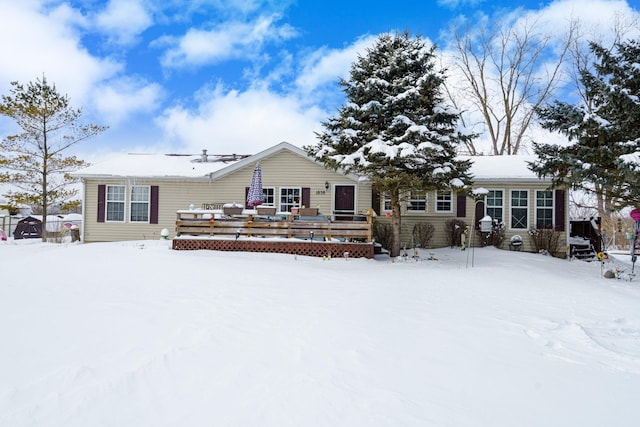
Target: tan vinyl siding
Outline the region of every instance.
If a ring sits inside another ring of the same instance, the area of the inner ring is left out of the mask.
[[[371,205],[371,187],[367,184],[361,184],[358,189],[358,182],[324,167],[289,151],[283,151],[275,155],[260,161],[262,172],[263,187],[273,187],[277,190],[282,187],[298,187],[310,189],[310,207],[319,206],[321,214],[331,215],[333,208],[333,194],[332,189],[334,184],[352,184],[357,186],[356,211],[367,211]],[[217,190],[216,197],[218,202],[236,202],[244,204],[245,192],[251,180],[255,164],[251,164],[217,180],[215,184]],[[325,191],[325,182],[329,183],[330,189]],[[276,193],[276,204],[278,198]]]
[[[120,178],[84,179],[85,188],[84,211],[85,216],[83,238],[85,242],[159,239],[161,230],[167,227],[172,238],[175,234],[176,210],[187,209],[190,204],[199,209],[204,203],[235,203],[245,204],[245,192],[250,183],[255,164],[253,163],[214,180],[203,178],[196,179],[137,179]],[[310,207],[319,206],[322,214],[331,215],[333,206],[332,189],[334,184],[356,184],[356,211],[366,212],[371,207],[371,186],[366,183],[360,183],[348,177],[330,170],[310,160],[289,151],[284,150],[260,160],[264,187],[275,187],[277,192],[280,187],[308,187],[310,191]],[[146,224],[132,223],[128,222],[130,189],[131,185],[159,185],[159,199],[158,224]],[[98,188],[100,184],[109,185],[124,185],[127,190],[127,201],[125,209],[125,223],[97,222]],[[329,190],[325,191],[325,181],[330,184]]]
[[[535,204],[536,190],[547,190],[548,184],[544,182],[520,182],[502,183],[476,182],[474,188],[485,188],[489,190],[504,190],[503,212],[505,224],[505,241],[503,248],[508,249],[509,240],[515,234],[522,236],[524,244],[523,251],[534,251],[528,231],[530,229],[535,228]],[[464,221],[470,229],[475,221],[481,218],[474,218],[475,210],[475,201],[468,196],[466,200],[466,217],[456,218],[457,207],[456,205],[457,199],[454,192],[452,199],[452,213],[441,213],[435,211],[436,195],[434,191],[429,191],[428,196],[427,207],[426,211],[414,211],[406,209],[406,202],[401,205],[401,232],[400,241],[410,249],[412,242],[412,235],[413,227],[419,223],[428,223],[434,225],[434,234],[431,247],[444,247],[448,246],[445,228],[445,222],[450,219],[459,219]],[[510,229],[511,207],[511,190],[528,190],[528,223],[526,229]],[[566,232],[561,232],[560,250],[564,251],[566,247]],[[377,221],[389,224],[391,219],[385,216],[385,211],[381,210],[381,215]],[[478,234],[474,231],[472,243],[477,246],[479,242]],[[381,209],[384,207],[384,200],[381,196]],[[565,211],[568,212],[568,206],[565,206]]]
[[[133,180],[121,179],[113,180],[85,180],[85,197],[84,204],[85,214],[83,240],[87,242],[155,239],[159,239],[161,230],[166,227],[173,236],[175,227],[177,209],[185,209],[196,200],[205,200],[211,190],[211,184],[206,182],[170,181],[156,181],[140,179]],[[130,208],[129,204],[130,188],[133,185],[159,185],[158,224],[140,223],[133,223],[129,221]],[[125,204],[125,222],[97,222],[98,188],[100,184],[111,185],[124,185],[126,189],[127,202]]]

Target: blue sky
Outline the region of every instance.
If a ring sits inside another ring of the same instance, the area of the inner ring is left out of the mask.
[[[28,82],[44,74],[64,93],[68,94],[74,106],[83,108],[86,120],[109,126],[108,132],[73,149],[89,161],[109,152],[197,152],[205,148],[214,153],[254,153],[284,140],[300,146],[315,142],[314,131],[322,130],[319,122],[334,114],[343,99],[336,83],[339,77],[347,77],[350,63],[382,32],[407,30],[430,40],[445,50],[449,41],[447,29],[453,19],[463,16],[471,22],[515,10],[510,1],[454,0],[426,1],[412,0],[326,1],[228,0],[0,0],[0,37],[5,41],[0,47],[0,93],[8,93],[10,81]],[[608,21],[616,12],[638,20],[639,1],[581,0],[559,0],[551,2],[519,1],[520,12],[552,24],[572,15],[595,27]],[[0,137],[16,130],[5,119],[0,120]]]

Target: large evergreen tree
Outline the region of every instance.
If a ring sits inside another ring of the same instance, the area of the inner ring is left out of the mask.
[[[640,67],[637,62],[640,57],[640,44],[636,41],[628,41],[616,45],[612,51],[595,44],[590,44],[596,59],[591,69],[582,69],[580,78],[582,99],[576,105],[558,101],[538,110],[543,127],[559,132],[568,138],[569,145],[534,143],[534,150],[540,160],[531,164],[531,169],[540,176],[552,176],[554,186],[565,185],[595,195],[598,214],[605,217],[611,212],[624,206],[637,206],[640,201],[640,182],[637,174],[640,170],[639,155],[640,139]]]
[[[43,242],[46,238],[46,223],[49,206],[56,203],[65,204],[77,202],[72,199],[78,191],[69,185],[74,181],[70,173],[86,166],[85,162],[73,156],[64,157],[63,153],[70,147],[101,132],[106,128],[98,125],[78,123],[82,114],[81,110],[71,108],[67,95],[62,95],[44,77],[25,86],[17,82],[11,82],[10,95],[3,95],[0,105],[0,114],[5,115],[14,120],[22,132],[17,134],[8,136],[0,142],[0,182],[7,182],[17,189],[5,195],[13,205],[24,203],[41,207],[43,218]]]
[[[469,162],[456,159],[456,147],[461,141],[474,137],[458,127],[459,114],[443,103],[444,71],[436,70],[434,53],[435,47],[429,47],[418,37],[411,37],[406,33],[381,35],[367,52],[352,64],[349,79],[339,81],[347,99],[336,116],[323,123],[324,132],[318,134],[319,143],[306,149],[309,153],[322,161],[329,167],[368,177],[376,189],[387,194],[391,201],[392,211],[392,232],[391,257],[400,253],[400,204],[403,193],[412,190],[444,189],[469,185],[472,180],[468,174]]]

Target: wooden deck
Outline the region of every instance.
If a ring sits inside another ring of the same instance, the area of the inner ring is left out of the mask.
[[[356,216],[362,220],[352,221],[338,220],[334,222],[323,216],[311,217],[302,217],[284,213],[267,216],[261,216],[251,212],[230,216],[215,210],[182,210],[177,212],[176,231],[173,247],[178,250],[201,249],[288,253],[315,256],[327,256],[374,257],[372,216],[360,215]]]

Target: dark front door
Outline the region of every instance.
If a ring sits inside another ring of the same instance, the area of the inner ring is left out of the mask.
[[[355,213],[355,185],[336,185],[334,191],[334,216],[336,220],[351,220]]]

